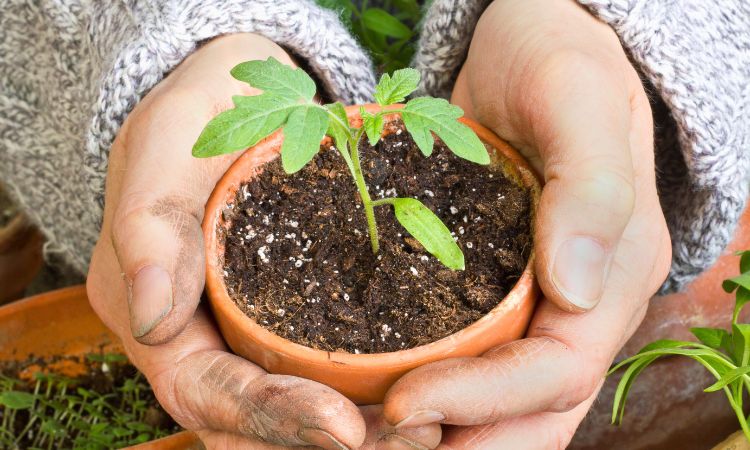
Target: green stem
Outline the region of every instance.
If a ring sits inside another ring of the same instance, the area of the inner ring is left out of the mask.
[[[385,198],[377,200],[376,200],[372,202],[372,206],[375,207],[385,205],[387,204],[390,205],[396,204],[395,203],[396,198]]]
[[[370,196],[363,174],[360,161],[358,145],[364,133],[364,128],[360,128],[357,132],[355,136],[350,136],[349,140],[352,174],[361,197],[368,225],[368,233],[370,238],[372,250],[375,255],[379,252],[379,242],[376,219],[374,213],[373,201]]]

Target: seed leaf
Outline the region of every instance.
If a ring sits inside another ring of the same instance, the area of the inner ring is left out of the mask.
[[[626,370],[616,389],[613,406],[611,424],[620,424],[624,415],[626,399],[630,389],[637,378],[644,369],[658,358],[658,355],[636,359]]]
[[[272,57],[264,61],[258,60],[244,62],[234,67],[230,72],[233,77],[267,93],[274,94],[275,98],[282,97],[311,103],[316,91],[315,82],[300,68],[293,68],[280,62]]]
[[[393,203],[397,219],[406,230],[423,245],[425,249],[433,255],[442,263],[449,268],[456,270],[464,270],[465,266],[464,256],[461,250],[454,240],[445,224],[428,208],[418,200],[411,198],[396,198]]]
[[[713,328],[691,328],[690,330],[693,335],[701,342],[709,347],[716,349],[722,349],[722,344],[728,335],[727,331],[723,329]]]
[[[420,78],[419,72],[414,69],[408,68],[395,71],[392,77],[388,73],[383,74],[378,84],[375,89],[374,97],[377,103],[382,106],[389,105],[403,101],[406,97],[417,89]]]
[[[361,18],[364,26],[370,30],[381,35],[388,36],[400,39],[407,39],[412,37],[413,31],[395,17],[383,9],[379,8],[370,8],[363,11]]]
[[[321,141],[324,136],[329,125],[329,117],[325,110],[316,106],[298,105],[291,113],[284,129],[284,139],[281,150],[282,167],[289,174],[297,172],[307,164],[319,151]]]
[[[463,115],[463,111],[458,106],[452,105],[444,99],[425,97],[419,97],[409,101],[402,112],[402,118],[406,127],[425,156],[431,156],[434,144],[433,132],[440,137],[449,149],[458,156],[478,164],[489,164],[490,160],[489,155],[484,145],[475,133],[467,126],[456,120]]]
[[[238,96],[232,97],[236,107],[221,113],[215,117],[207,124],[194,145],[192,151],[193,156],[204,158],[228,153],[254,146],[261,140],[274,132],[285,123],[291,111],[297,104],[290,99],[276,97],[270,94],[262,94],[248,97]]]
[[[720,390],[731,383],[740,378],[744,375],[750,373],[750,364],[745,366],[737,367],[723,374],[719,380],[710,386],[703,390],[706,392],[714,392]]]
[[[363,122],[363,126],[369,142],[371,146],[375,146],[380,139],[383,131],[384,124],[383,115],[374,115],[369,113],[362,108],[360,108],[360,112]]]
[[[26,392],[16,391],[8,391],[0,393],[0,404],[10,409],[30,409],[34,403],[35,398],[34,395]]]

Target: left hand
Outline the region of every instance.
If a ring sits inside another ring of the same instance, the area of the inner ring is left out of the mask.
[[[651,112],[647,96],[615,33],[571,0],[501,0],[490,5],[477,26],[466,63],[459,74],[452,101],[524,153],[546,180],[535,224],[536,272],[545,297],[538,306],[525,339],[495,348],[480,357],[450,359],[423,366],[407,374],[392,387],[385,400],[385,416],[388,422],[406,427],[435,422],[446,424],[442,448],[467,449],[538,449],[565,448],[595,398],[612,359],[642,321],[649,300],[665,278],[671,257],[670,240],[656,191]]]

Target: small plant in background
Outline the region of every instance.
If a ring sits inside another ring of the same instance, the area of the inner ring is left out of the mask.
[[[384,74],[375,89],[374,96],[380,108],[372,113],[361,109],[362,124],[360,128],[350,126],[344,107],[341,103],[321,105],[314,102],[315,84],[305,72],[282,64],[273,58],[264,61],[251,61],[240,64],[230,71],[233,77],[263,91],[259,96],[233,96],[234,108],[221,113],[209,122],[193,147],[193,156],[208,157],[246,149],[283,127],[284,139],[281,149],[282,168],[289,174],[299,171],[319,152],[321,139],[326,135],[332,137],[336,149],[344,160],[355,182],[365,212],[372,249],[377,255],[379,248],[379,239],[374,207],[392,205],[398,222],[433,255],[446,266],[455,270],[464,270],[464,255],[444,223],[419,200],[412,198],[386,198],[372,201],[360,164],[360,144],[365,137],[373,147],[381,138],[386,115],[398,114],[424,156],[431,156],[434,144],[434,132],[455,155],[479,164],[489,164],[490,158],[485,146],[472,130],[458,120],[463,114],[462,110],[443,99],[420,97],[410,100],[402,107],[392,106],[402,101],[418,87],[419,75],[415,69],[400,69],[391,76]]]
[[[82,387],[82,380],[55,375],[36,373],[32,384],[5,376],[0,377],[0,449],[42,448],[53,449],[68,448],[106,449],[130,446],[169,435],[174,431],[153,423],[155,415],[153,408],[155,401],[149,387],[141,374],[137,372],[134,376],[118,377],[118,371],[123,370],[127,360],[123,355],[108,354],[104,355],[88,355],[86,359],[101,371],[101,377],[110,381],[111,386]],[[113,383],[119,378],[123,378],[118,384]]]
[[[750,442],[750,428],[743,409],[743,397],[746,391],[750,391],[750,324],[738,322],[739,313],[750,299],[750,251],[740,252],[740,275],[723,282],[723,289],[729,293],[734,292],[736,300],[731,323],[731,331],[718,328],[694,328],[690,330],[701,343],[666,339],[656,341],[644,347],[634,356],[626,359],[613,367],[608,373],[608,376],[623,368],[627,367],[616,389],[613,406],[612,423],[619,424],[623,420],[626,399],[629,391],[639,374],[649,365],[662,356],[681,355],[691,358],[701,364],[716,378],[716,382],[704,390],[704,392],[723,391],[736,415],[745,436]]]
[[[337,12],[343,23],[370,53],[379,71],[384,72],[389,72],[408,66],[415,51],[414,39],[418,34],[418,29],[424,10],[430,2],[425,2],[421,7],[417,0],[386,0],[380,2],[382,7],[371,7],[368,0],[357,2],[359,6],[350,0],[316,0],[319,5]]]

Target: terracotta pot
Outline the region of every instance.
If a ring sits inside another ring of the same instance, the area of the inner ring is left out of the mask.
[[[77,356],[100,351],[121,353],[124,351],[119,341],[99,319],[89,305],[84,286],[77,286],[47,293],[12,303],[0,308],[0,361],[25,360],[31,356],[47,358],[58,356]],[[200,442],[194,434],[189,432],[182,432],[171,436],[130,448],[141,450],[152,449],[170,450],[200,448]],[[67,364],[49,365],[54,372],[70,376],[79,375],[86,370],[85,366],[68,362]]]
[[[704,393],[703,389],[716,381],[699,363],[683,357],[661,359],[644,370],[629,392],[623,424],[618,427],[610,424],[612,403],[619,375],[606,381],[592,409],[578,430],[569,448],[579,450],[598,450],[604,448],[611,450],[702,450],[711,448],[740,426],[723,392]],[[737,229],[733,240],[714,266],[702,274],[682,292],[652,299],[644,321],[616,360],[635,354],[642,346],[657,339],[696,340],[688,330],[692,327],[718,327],[729,329],[734,303],[734,296],[724,292],[721,286],[722,280],[737,275],[739,259],[733,252],[750,248],[750,209],[746,209]],[[745,308],[741,318],[742,322],[750,322],[750,308]]]
[[[445,358],[479,355],[493,347],[523,337],[539,293],[532,270],[534,257],[532,253],[526,268],[516,286],[490,313],[472,325],[452,335],[430,344],[402,351],[374,354],[355,354],[317,350],[294,343],[268,331],[244,314],[228,295],[223,276],[224,245],[222,239],[223,233],[230,224],[225,221],[222,213],[228,204],[232,203],[241,184],[253,179],[260,171],[262,165],[278,156],[282,137],[278,132],[244,153],[230,168],[217,185],[208,202],[203,225],[207,258],[207,290],[210,303],[222,334],[234,352],[261,366],[271,373],[292,375],[318,381],[339,391],[358,404],[371,404],[381,402],[388,388],[403,374],[416,367]],[[495,169],[503,171],[518,183],[531,189],[536,207],[540,190],[539,180],[525,160],[513,149],[489,130],[470,120],[462,120],[470,126],[489,147],[494,148],[493,163]],[[346,108],[351,123],[361,125],[358,106]],[[375,106],[367,104],[366,109],[375,110]],[[387,117],[388,122],[396,117]]]
[[[43,263],[42,252],[43,238],[41,234],[22,214],[18,214],[4,227],[0,229],[0,304],[20,298],[28,285],[34,278],[41,268]]]

